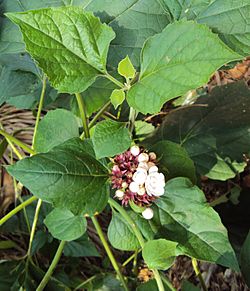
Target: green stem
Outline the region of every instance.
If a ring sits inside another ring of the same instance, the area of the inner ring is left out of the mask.
[[[145,243],[144,239],[140,231],[132,219],[128,214],[127,211],[114,200],[111,198],[109,198],[108,203],[109,203],[111,207],[115,208],[123,217],[128,223],[138,240],[142,248],[144,247]],[[164,289],[162,281],[159,273],[157,269],[152,269],[159,291],[164,291]]]
[[[165,284],[165,286],[166,284],[171,291],[176,291],[176,290],[169,281],[166,277],[164,273],[160,273],[161,278],[162,280]]]
[[[106,73],[104,76],[119,87],[122,88],[124,88],[124,84],[119,81],[107,72]]]
[[[112,101],[108,101],[98,112],[90,122],[89,125],[89,129],[93,127],[98,119],[99,119],[109,106],[110,106],[111,102]]]
[[[122,274],[121,273],[118,265],[110,248],[105,238],[104,234],[100,225],[98,221],[95,217],[93,217],[91,218],[94,225],[102,243],[109,258],[111,263],[119,278],[124,288],[124,289],[128,291],[128,288]]]
[[[135,253],[133,254],[125,261],[124,262],[122,265],[124,267],[136,257],[141,251],[141,248],[139,251],[135,251]]]
[[[37,197],[33,196],[32,197],[28,199],[19,205],[11,211],[0,220],[0,227],[3,224],[13,216],[23,209],[24,208],[30,204],[34,201],[38,199]]]
[[[46,89],[46,76],[44,75],[42,83],[43,85],[42,84],[42,89],[40,97],[38,109],[37,113],[35,126],[33,136],[32,147],[33,149],[34,145],[36,138],[38,126],[40,119],[43,106],[44,100]]]
[[[86,138],[90,138],[90,135],[88,125],[88,121],[85,107],[83,99],[80,93],[75,93],[75,94],[77,101],[80,113],[81,118],[83,125],[83,127],[85,135]]]
[[[4,136],[7,140],[8,139],[15,144],[21,148],[26,151],[30,154],[35,154],[35,151],[28,146],[24,143],[17,139],[13,136],[9,134],[3,130],[0,129],[0,135]]]
[[[91,282],[98,276],[96,275],[95,275],[91,277],[86,280],[77,286],[73,291],[75,291],[82,288],[82,287]]]
[[[20,160],[24,158],[21,153],[17,150],[12,142],[7,138],[6,139],[12,150],[16,155],[18,158]]]
[[[65,245],[66,241],[61,241],[52,262],[51,263],[49,268],[46,273],[41,282],[37,288],[36,291],[42,291],[45,287],[49,281],[53,273],[53,272],[57,265],[59,261],[63,251],[63,249]]]
[[[136,110],[131,107],[130,108],[129,119],[129,123],[128,128],[131,134],[132,134],[133,130],[134,130],[134,126],[136,118],[138,113],[137,114]]]
[[[34,237],[37,224],[39,216],[40,208],[41,210],[42,201],[40,198],[37,203],[37,204],[34,217],[32,227],[30,236],[29,245],[27,253],[28,259],[29,260],[31,252],[32,244]]]
[[[198,277],[201,284],[203,290],[206,291],[207,291],[207,288],[202,275],[199,269],[197,260],[194,258],[192,258],[192,265],[196,275]]]

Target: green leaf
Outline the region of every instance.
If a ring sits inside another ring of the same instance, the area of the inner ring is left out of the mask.
[[[56,208],[45,218],[44,222],[52,236],[60,240],[71,241],[76,239],[82,236],[86,231],[87,226],[87,222],[83,215],[79,215],[75,216],[73,213],[66,209],[62,209]]]
[[[160,141],[150,149],[155,152],[159,160],[159,165],[161,169],[165,175],[168,180],[175,177],[186,177],[190,179],[194,183],[196,183],[196,176],[194,164],[192,160],[189,157],[185,149],[178,144],[168,141]]]
[[[61,92],[74,93],[86,90],[95,80],[97,76],[106,72],[106,59],[110,42],[115,36],[113,30],[105,24],[102,24],[99,19],[89,12],[85,12],[81,7],[68,7],[52,8],[36,10],[20,13],[7,13],[6,15],[14,22],[20,26],[23,35],[27,50],[36,61],[48,77],[52,85]]]
[[[242,247],[240,255],[240,264],[242,273],[246,282],[249,288],[250,286],[250,276],[249,278],[250,270],[250,230],[245,241]]]
[[[249,129],[250,119],[250,91],[246,85],[242,82],[239,82],[216,88],[209,94],[199,97],[194,106],[190,106],[174,112],[168,115],[159,129],[148,142],[153,145],[161,140],[170,140],[179,144],[186,149],[190,157],[194,162],[198,173],[217,180],[225,180],[235,177],[237,171],[241,172],[244,168],[243,159],[243,154],[249,153],[250,135]]]
[[[148,282],[140,284],[136,289],[136,291],[153,291],[158,290],[158,286],[156,280],[154,279],[150,279]],[[163,281],[164,289],[166,291],[173,291],[173,288],[169,286],[169,282],[167,285],[165,281]]]
[[[19,97],[23,95],[27,97],[28,98],[30,93],[32,93],[39,82],[38,78],[34,74],[27,72],[13,70],[7,66],[0,66],[0,105],[7,101],[9,98],[18,97]]]
[[[157,240],[153,240],[146,242],[145,246],[143,247],[142,254],[143,258],[150,269],[154,269],[167,270],[174,262],[176,254],[176,249],[177,243],[163,239],[159,239]]]
[[[150,134],[155,130],[155,128],[152,124],[141,120],[136,120],[134,124],[135,124],[135,129],[136,135],[139,140],[140,141],[144,140],[146,136],[147,137]]]
[[[86,10],[94,11],[93,12],[102,18],[100,19],[110,25],[116,33],[116,37],[111,43],[109,55],[109,63],[114,68],[116,68],[121,59],[125,58],[128,55],[132,62],[136,67],[140,67],[140,60],[139,60],[141,49],[146,39],[151,36],[162,31],[162,29],[169,23],[168,14],[167,16],[165,10],[156,0],[129,0],[125,1],[115,0],[111,1],[95,0],[91,0],[84,6]]]
[[[233,250],[228,239],[227,231],[221,222],[219,215],[207,204],[204,194],[198,187],[193,185],[188,179],[180,177],[182,178],[174,178],[166,183],[164,196],[163,196],[155,202],[159,208],[160,221],[164,228],[164,236],[166,239],[178,242],[180,250],[187,255],[198,259],[213,262],[237,270],[239,269],[237,261]]]
[[[110,157],[123,152],[128,149],[131,143],[131,139],[129,131],[126,127],[126,123],[118,122],[110,120],[107,120],[100,122],[96,125],[92,140],[93,140],[93,144],[96,155],[98,159],[105,157]]]
[[[113,105],[116,110],[120,104],[121,105],[125,99],[125,94],[123,90],[121,89],[115,89],[112,93],[110,97],[111,101],[111,102]]]
[[[210,31],[208,27],[189,21],[181,21],[169,25],[159,34],[151,38],[146,41],[142,52],[141,61],[141,71],[139,81],[132,87],[128,93],[127,99],[130,106],[143,113],[154,113],[159,111],[165,102],[185,93],[190,90],[195,89],[207,83],[212,74],[224,64],[234,60],[243,58],[231,50],[214,34]]]
[[[54,147],[72,138],[79,136],[79,132],[78,125],[76,118],[72,113],[66,110],[62,109],[57,109],[48,112],[45,116],[39,123],[38,127],[35,141],[34,145],[34,149],[38,152],[46,152],[50,150]]]
[[[132,229],[131,228],[123,218],[122,216],[114,211],[112,213],[112,219],[109,225],[108,230],[108,238],[112,246],[117,249],[127,251],[131,251],[136,250],[141,247],[140,246],[139,242],[134,234]]]
[[[174,20],[178,20],[184,18],[195,20],[200,23],[205,23],[211,27],[215,32],[219,33],[219,36],[233,49],[247,56],[250,52],[250,24],[249,26],[250,5],[248,0],[239,1],[229,0],[225,1],[223,0],[207,0],[185,1],[174,0],[170,1],[166,0],[160,0],[163,6],[168,9]]]
[[[75,214],[85,213],[92,215],[97,211],[102,211],[107,202],[108,195],[105,183],[108,177],[108,172],[101,163],[94,158],[93,153],[90,153],[90,145],[86,142],[81,141],[78,137],[70,140],[59,146],[55,147],[50,152],[35,155],[31,157],[23,159],[12,166],[7,167],[8,172],[26,187],[35,195],[43,200],[54,204],[55,207],[69,210]]]
[[[87,234],[85,234],[76,240],[69,242],[67,242],[64,248],[63,252],[65,256],[74,257],[84,257],[88,256],[95,257],[100,257],[100,255],[97,250],[93,242],[88,238]]]
[[[129,79],[130,78],[134,78],[136,71],[132,63],[131,62],[130,58],[127,55],[126,58],[125,58],[119,62],[118,67],[118,73],[122,76]]]

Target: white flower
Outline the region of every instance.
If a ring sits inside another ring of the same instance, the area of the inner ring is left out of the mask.
[[[138,156],[138,160],[139,164],[141,162],[148,162],[149,161],[149,157],[148,154],[144,153],[142,153]]]
[[[122,184],[122,188],[127,188],[128,187],[128,183],[127,182],[123,182]]]
[[[142,212],[142,216],[146,219],[149,220],[153,218],[154,214],[152,209],[151,208],[147,208]]]
[[[137,193],[139,189],[139,184],[138,184],[135,182],[131,182],[129,186],[129,190],[134,193]]]
[[[145,182],[147,178],[147,170],[143,169],[144,168],[139,168],[133,175],[133,181],[140,185],[143,185]]]
[[[154,172],[158,172],[158,167],[157,166],[153,166],[149,168],[149,174]]]
[[[145,187],[148,195],[151,196],[160,196],[164,194],[165,180],[164,174],[156,172],[153,172],[148,175],[145,183]]]
[[[115,196],[116,197],[120,199],[122,199],[124,196],[124,192],[122,190],[118,189],[117,191],[116,189]]]
[[[134,156],[138,156],[140,152],[140,148],[137,146],[132,146],[130,149],[131,154]]]

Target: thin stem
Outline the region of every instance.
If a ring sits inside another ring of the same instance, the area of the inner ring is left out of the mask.
[[[28,259],[29,260],[31,253],[32,244],[34,237],[37,224],[40,210],[41,209],[42,201],[40,198],[37,203],[37,204],[34,217],[32,227],[30,236],[29,245],[27,253]]]
[[[66,241],[61,241],[52,262],[51,263],[49,268],[46,273],[41,282],[37,288],[36,291],[42,291],[45,287],[49,281],[53,273],[53,272],[57,265],[59,261],[63,251],[63,249],[65,245]]]
[[[95,217],[93,217],[91,218],[94,225],[102,243],[109,258],[111,263],[119,278],[124,288],[124,289],[128,291],[128,288],[122,274],[121,273],[118,265],[110,248],[104,236],[104,234],[100,225],[98,221]]]
[[[44,100],[46,89],[46,77],[44,74],[42,84],[42,89],[40,97],[38,109],[37,113],[35,126],[33,136],[32,147],[33,149],[34,145],[36,138],[38,126],[40,119],[43,106]]]
[[[107,72],[106,73],[104,76],[119,87],[122,88],[124,88],[124,84],[119,81]]]
[[[141,248],[139,251],[135,251],[135,253],[133,254],[125,261],[124,262],[122,265],[124,267],[135,258],[138,254],[139,253],[141,252]]]
[[[13,216],[23,209],[24,208],[30,204],[34,201],[38,199],[37,197],[33,196],[32,197],[28,199],[19,205],[11,211],[0,220],[0,226],[2,225]]]
[[[95,275],[91,277],[86,280],[77,286],[73,291],[75,291],[82,288],[82,287],[91,282],[98,276],[96,275]]]
[[[109,198],[108,203],[109,203],[111,207],[115,208],[123,217],[128,223],[138,240],[142,248],[144,247],[145,243],[144,239],[140,231],[137,226],[124,208],[114,200],[111,198]],[[159,273],[158,270],[154,269],[152,269],[154,276],[156,280],[159,291],[164,291],[164,289],[162,281]]]
[[[13,136],[9,134],[3,130],[0,129],[0,135],[4,136],[7,140],[8,139],[15,144],[21,148],[26,151],[30,154],[35,154],[35,151],[28,146],[24,143],[17,139]]]
[[[165,284],[165,286],[166,284],[171,291],[176,291],[176,290],[169,281],[164,274],[165,273],[160,273],[161,278],[162,280]]]
[[[202,275],[199,269],[197,260],[194,258],[192,258],[192,265],[196,275],[198,277],[201,284],[203,290],[206,291],[207,291],[207,288]]]
[[[134,110],[131,106],[130,108],[129,119],[129,123],[128,128],[131,134],[132,134],[133,130],[134,130],[134,126],[136,118],[138,114],[135,109]]]
[[[6,139],[12,150],[16,155],[18,158],[20,160],[24,158],[21,153],[17,150],[12,142],[7,138]]]
[[[83,125],[83,127],[85,135],[86,138],[90,138],[90,135],[88,125],[88,121],[85,107],[83,99],[80,93],[75,93],[75,94],[77,101],[80,113],[81,118]]]
[[[98,119],[99,119],[109,106],[110,106],[111,102],[112,101],[108,101],[98,112],[90,122],[89,125],[89,129],[93,127]]]

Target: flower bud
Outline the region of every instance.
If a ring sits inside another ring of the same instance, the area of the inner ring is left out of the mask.
[[[122,184],[122,188],[127,188],[128,187],[128,183],[127,182],[123,182]]]
[[[143,169],[147,171],[148,169],[149,168],[147,163],[145,162],[140,162],[138,165],[138,170],[141,169]]]
[[[138,156],[140,153],[140,148],[137,146],[132,146],[130,149],[131,154],[134,156]]]
[[[149,154],[149,158],[151,161],[155,161],[156,159],[157,158],[155,153],[154,152],[150,152]]]
[[[117,191],[116,189],[115,196],[116,197],[120,199],[122,199],[124,196],[124,192],[122,190],[118,189]]]
[[[142,216],[146,219],[149,220],[153,218],[154,214],[152,209],[151,208],[147,208],[142,212]]]
[[[131,182],[129,186],[129,190],[134,193],[137,193],[139,189],[139,184],[138,184],[135,182]]]
[[[138,160],[139,164],[141,162],[148,162],[149,161],[149,157],[148,154],[144,153],[142,153],[138,156]]]
[[[145,187],[140,187],[138,191],[137,192],[138,195],[143,196],[146,192],[146,191]]]

